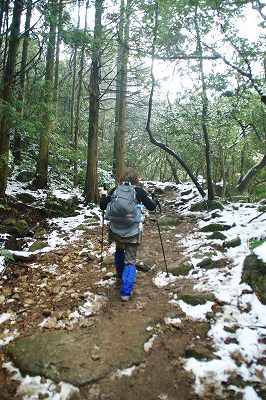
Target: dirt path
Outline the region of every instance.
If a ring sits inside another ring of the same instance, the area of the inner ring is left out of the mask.
[[[8,279],[2,282],[6,298],[11,300],[3,305],[3,313],[17,314],[10,325],[10,319],[0,326],[11,331],[7,334],[18,331],[20,338],[45,330],[63,329],[72,330],[82,328],[94,330],[101,323],[104,327],[104,321],[126,321],[127,331],[123,332],[121,347],[128,349],[129,330],[134,333],[137,324],[144,324],[150,332],[150,341],[146,344],[144,361],[137,365],[120,365],[124,372],[123,376],[117,374],[117,370],[111,370],[95,382],[90,382],[80,387],[80,399],[110,399],[131,400],[135,399],[188,400],[198,399],[193,390],[194,377],[184,371],[182,358],[197,354],[206,359],[212,358],[212,344],[207,335],[209,328],[209,322],[200,322],[187,318],[177,305],[168,301],[176,295],[193,293],[193,280],[182,277],[166,286],[159,288],[154,284],[153,279],[159,271],[164,270],[164,263],[155,219],[152,215],[146,220],[144,238],[139,257],[151,268],[146,272],[138,271],[132,298],[128,303],[121,303],[116,283],[103,285],[104,281],[113,280],[114,267],[107,261],[107,272],[100,272],[98,259],[91,253],[83,252],[84,246],[95,250],[99,248],[100,228],[96,228],[86,234],[82,240],[64,249],[39,255],[35,267],[29,264],[11,264],[6,271]],[[178,263],[183,259],[182,250],[174,236],[186,237],[196,224],[192,217],[186,217],[174,225],[163,230],[162,234],[168,266]],[[82,317],[70,320],[69,315],[83,305],[88,291],[106,300],[101,308],[93,311],[91,315]],[[15,399],[16,384],[5,369],[0,369],[0,400]],[[182,318],[182,323],[168,323],[167,318]],[[8,357],[1,347],[1,362],[8,361]],[[174,213],[170,210],[164,207],[164,211]],[[108,350],[112,353],[112,345]],[[131,373],[126,369],[131,367]],[[6,338],[3,332],[2,339]],[[40,327],[41,322],[44,326]]]

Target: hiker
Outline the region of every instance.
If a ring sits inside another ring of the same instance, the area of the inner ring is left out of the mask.
[[[143,206],[151,211],[155,210],[157,203],[155,194],[152,194],[152,199],[150,199],[144,189],[139,186],[139,178],[137,173],[132,167],[127,167],[123,173],[118,186],[110,190],[109,195],[105,189],[100,192],[100,206],[101,210],[107,210],[106,215],[106,219],[110,221],[109,234],[109,240],[116,243],[116,249],[114,257],[117,276],[118,280],[121,281],[120,293],[122,301],[128,301],[131,294],[136,272],[136,257],[138,248],[141,242],[142,228],[142,222],[143,218],[141,212]],[[124,208],[123,216],[120,208]]]

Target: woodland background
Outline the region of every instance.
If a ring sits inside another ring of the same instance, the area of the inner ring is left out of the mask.
[[[82,187],[87,202],[97,202],[98,189],[107,179],[104,171],[109,171],[117,181],[125,164],[135,167],[143,178],[180,182],[190,178],[204,197],[206,188],[210,201],[217,195],[231,199],[245,196],[251,202],[266,196],[266,152],[265,77],[266,73],[265,40],[266,6],[263,1],[133,0],[64,1],[60,0],[0,0],[0,71],[1,75],[0,132],[0,197],[5,198],[8,176],[15,170],[25,171],[31,179],[31,188],[45,188],[59,177],[66,186]]]

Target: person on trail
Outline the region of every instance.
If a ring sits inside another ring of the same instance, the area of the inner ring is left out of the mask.
[[[141,209],[143,206],[152,211],[156,210],[157,202],[156,196],[152,193],[152,199],[150,199],[144,189],[139,186],[139,178],[137,173],[132,167],[127,167],[122,174],[119,185],[111,189],[109,193],[105,190],[100,191],[100,210],[107,210],[106,215],[106,219],[110,221],[109,234],[110,243],[115,241],[116,247],[114,258],[117,276],[118,280],[121,281],[120,293],[122,301],[128,301],[131,295],[136,273],[136,258],[138,248],[141,242],[142,228],[142,220]]]

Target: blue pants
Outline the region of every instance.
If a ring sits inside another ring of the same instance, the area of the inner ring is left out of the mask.
[[[123,250],[116,250],[115,255],[115,264],[117,276],[120,279],[122,279],[122,275],[124,270],[125,264],[125,251]]]
[[[135,278],[136,272],[136,268],[135,264],[128,264],[130,263],[125,264],[125,251],[123,250],[116,250],[115,255],[115,265],[118,279],[122,279],[122,284],[120,290],[121,297],[122,296],[128,296],[131,294]]]
[[[122,275],[122,284],[120,290],[121,297],[122,296],[130,296],[131,294],[135,278],[136,272],[136,266],[133,264],[126,264]]]

